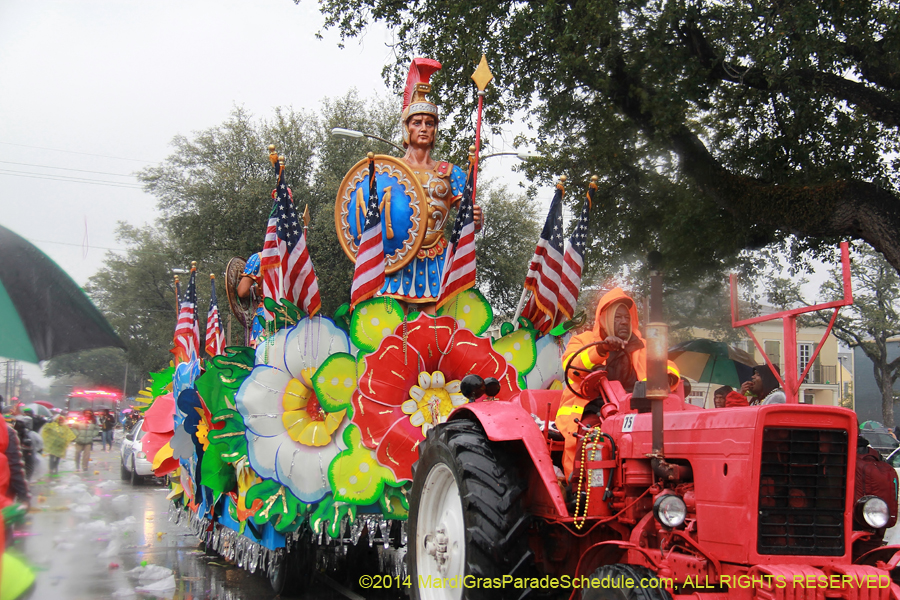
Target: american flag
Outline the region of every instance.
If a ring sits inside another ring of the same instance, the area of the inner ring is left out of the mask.
[[[473,166],[471,163],[462,198],[447,250],[447,255],[443,269],[440,295],[437,305],[439,307],[448,302],[457,294],[474,286],[476,277],[476,257],[473,190],[474,185]]]
[[[589,218],[589,211],[598,185],[591,181],[582,209],[579,219],[565,248],[558,306],[559,310],[554,321],[554,326],[573,316],[580,291],[581,283],[581,277],[584,263],[583,258]]]
[[[383,285],[385,278],[383,236],[382,238],[382,222],[375,176],[375,163],[372,157],[369,164],[370,189],[365,222],[358,247],[351,291],[351,307],[376,295]]]
[[[205,350],[210,357],[222,354],[224,349],[224,334],[221,325],[220,315],[218,310],[216,288],[214,275],[211,275],[211,294],[206,327],[206,333]]]
[[[263,296],[277,300],[288,300],[304,310],[309,316],[313,316],[321,307],[321,300],[316,276],[306,243],[305,232],[293,204],[292,195],[285,182],[283,165],[279,165],[277,188],[274,193],[275,198],[268,222],[264,246],[260,258],[260,267],[263,277]]]
[[[563,185],[558,183],[544,226],[540,235],[540,239],[529,267],[524,286],[534,294],[522,313],[537,326],[538,321],[546,319],[551,324],[556,317],[560,296],[563,259],[563,223],[562,207]]]
[[[196,268],[192,268],[188,286],[181,301],[179,315],[174,335],[174,341],[175,347],[173,351],[178,362],[186,362],[197,357],[200,348],[199,335],[199,324],[196,317]]]

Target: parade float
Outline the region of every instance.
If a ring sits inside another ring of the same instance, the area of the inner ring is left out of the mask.
[[[357,281],[371,278],[357,257],[366,255],[366,222],[376,215],[381,224],[378,289],[364,286],[330,318],[320,314],[314,270],[305,249],[305,229],[284,242],[269,233],[251,297],[237,292],[248,261],[237,257],[225,268],[225,284],[232,312],[246,326],[245,346],[223,347],[216,306],[210,305],[205,360],[200,357],[195,264],[179,304],[174,367],[153,375],[153,384],[144,391],[143,447],[157,475],[169,478],[172,519],[187,521],[209,550],[251,571],[265,571],[277,592],[312,569],[335,574],[350,565],[362,571],[406,577],[405,559],[412,469],[430,429],[446,421],[455,408],[473,401],[508,401],[522,389],[561,389],[561,356],[566,342],[564,316],[535,325],[525,315],[488,332],[495,319],[491,305],[474,285],[474,181],[478,153],[470,150],[468,172],[443,162],[424,175],[399,158],[371,154],[352,168],[340,186],[335,213],[336,233],[349,259],[357,263]],[[419,59],[413,64],[404,102],[404,118],[436,110],[424,97],[437,62]],[[287,209],[283,223],[296,226],[300,221],[285,181],[284,162],[269,148],[277,179],[271,225],[278,228],[278,209]],[[460,231],[448,242],[442,234],[452,203],[468,214],[457,218]],[[444,284],[452,293],[441,295],[441,276],[451,255],[456,258],[458,281]],[[462,381],[474,373],[488,389],[465,390]],[[277,257],[279,243],[301,249],[283,251],[284,264]],[[268,248],[278,263],[266,270]],[[561,185],[556,203],[561,221]]]
[[[170,482],[173,520],[186,520],[209,552],[248,570],[265,572],[276,592],[308,586],[315,575],[345,591],[375,589],[435,600],[519,598],[531,593],[588,598],[847,598],[900,598],[900,547],[883,546],[883,529],[897,521],[895,499],[860,493],[854,479],[857,454],[857,416],[846,408],[798,405],[800,373],[796,363],[796,320],[805,312],[838,309],[852,303],[847,245],[842,246],[844,297],[831,303],[740,320],[732,284],[733,326],[749,328],[753,323],[783,319],[786,359],[782,403],[705,411],[685,401],[683,383],[667,373],[667,327],[662,319],[662,277],[658,264],[650,264],[649,323],[643,328],[647,377],[628,384],[580,358],[608,342],[601,318],[594,325],[595,339],[562,358],[578,297],[586,226],[594,182],[563,250],[562,182],[558,185],[529,270],[516,316],[495,330],[493,309],[475,286],[474,235],[482,216],[474,200],[478,142],[467,170],[430,159],[438,113],[425,96],[436,62],[417,58],[411,69],[402,119],[407,155],[402,159],[371,154],[352,168],[341,184],[335,208],[336,234],[355,268],[349,302],[329,317],[318,314],[321,303],[303,226],[286,183],[284,165],[270,149],[277,180],[263,252],[225,270],[231,306],[239,305],[253,278],[261,293],[244,306],[250,346],[222,348],[217,313],[211,301],[202,361],[196,313],[195,268],[183,297],[175,338],[175,366],[154,379],[144,420],[144,450]],[[565,413],[578,429],[568,440],[553,425]],[[452,205],[459,208],[449,241],[441,234]]]

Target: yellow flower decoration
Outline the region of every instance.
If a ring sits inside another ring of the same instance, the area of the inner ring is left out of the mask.
[[[294,441],[309,446],[325,446],[331,442],[331,435],[336,431],[346,414],[346,410],[330,413],[323,410],[309,382],[315,369],[305,369],[301,375],[301,379],[292,379],[287,385],[282,400],[284,411],[282,415],[282,422],[289,435]]]
[[[465,404],[469,401],[460,392],[460,380],[446,382],[444,374],[439,370],[432,373],[421,372],[418,377],[418,385],[414,385],[410,390],[410,399],[404,402],[401,407],[403,413],[407,414],[412,425],[421,428],[423,435],[434,425],[444,422],[455,407]]]

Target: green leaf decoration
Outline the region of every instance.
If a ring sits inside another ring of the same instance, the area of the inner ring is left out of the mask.
[[[344,303],[336,310],[333,316],[333,320],[337,326],[349,334],[350,328],[350,307],[349,303]]]
[[[384,337],[393,333],[398,325],[403,321],[404,313],[400,303],[391,298],[377,297],[365,301],[357,305],[352,315],[350,329],[350,337],[354,344],[362,351],[368,353],[377,349]]]
[[[235,394],[245,379],[253,369],[255,356],[253,349],[245,347],[227,347],[223,355],[216,356],[206,361],[206,371],[195,381],[195,386],[210,412],[214,414],[223,409],[235,408],[234,399]]]
[[[276,530],[282,533],[290,528],[298,517],[303,517],[307,509],[306,505],[300,501],[286,488],[276,481],[266,480],[253,486],[247,491],[245,505],[252,506],[256,499],[262,500],[262,507],[251,517],[258,526],[270,521]]]
[[[246,429],[242,417],[238,411],[230,409],[223,409],[213,414],[211,421],[213,428],[209,432],[207,436],[211,446],[207,453],[213,452],[213,446],[223,462],[232,463],[247,455],[247,446],[245,434]],[[224,423],[224,428],[216,429],[219,423]]]
[[[380,500],[386,485],[398,485],[391,471],[379,464],[372,451],[362,445],[359,427],[355,425],[350,425],[344,430],[343,439],[348,448],[337,455],[328,467],[328,479],[335,500],[358,505],[370,505]]]
[[[265,331],[271,332],[274,324],[274,330],[277,331],[283,328],[295,325],[305,314],[302,310],[292,303],[286,300],[284,300],[280,303],[271,298],[264,298],[264,308],[274,315],[274,321],[265,321],[261,316],[257,316]]]
[[[528,329],[534,329],[534,325],[528,318],[520,316],[517,321],[519,328]]]
[[[509,322],[504,322],[501,326],[500,331],[501,337],[513,332],[515,328],[513,324]]]
[[[173,365],[157,373],[150,373],[151,385],[148,387],[151,393],[154,398],[164,394],[171,390],[175,368]]]
[[[235,489],[237,482],[234,468],[222,459],[219,452],[213,451],[204,452],[201,464],[201,484],[210,488],[216,496]]]
[[[512,364],[520,374],[526,374],[532,370],[536,363],[536,348],[535,344],[537,333],[534,329],[519,329],[502,337],[492,343],[493,349],[505,357],[508,363]]]
[[[412,487],[410,482],[406,486],[400,487],[401,486],[385,485],[382,493],[379,499],[379,504],[382,510],[383,516],[388,519],[407,519],[409,514],[409,504],[406,493],[406,487]]]
[[[317,397],[323,409],[328,412],[336,412],[349,408],[352,395],[357,388],[357,363],[353,356],[347,353],[336,353],[329,356],[316,372],[312,379],[313,387]]]
[[[459,293],[448,303],[441,307],[438,311],[438,316],[449,316],[455,319],[461,327],[467,328],[477,335],[481,335],[489,328],[493,321],[493,311],[490,305],[481,292],[474,288]]]
[[[420,311],[410,311],[407,316],[407,321],[410,322],[414,321],[421,313]]]
[[[319,504],[317,508],[310,517],[310,525],[313,532],[318,532],[323,529],[331,538],[335,539],[339,537],[341,533],[340,530],[343,519],[346,515],[352,522],[356,517],[358,506],[337,501],[332,496],[328,496]]]
[[[171,366],[159,372],[149,374],[150,385],[139,391],[135,399],[144,406],[137,407],[138,412],[145,413],[155,398],[172,391],[175,366]]]
[[[523,390],[527,389],[527,381],[525,375],[520,373],[517,377],[517,381],[521,390]]]

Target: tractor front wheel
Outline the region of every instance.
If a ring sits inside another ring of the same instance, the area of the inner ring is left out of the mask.
[[[661,581],[653,571],[644,567],[625,564],[614,564],[598,567],[591,576],[592,582],[582,593],[582,600],[671,600],[671,596],[663,586]]]
[[[508,595],[520,596],[523,590],[485,589],[464,589],[463,583],[468,575],[481,581],[511,575],[521,575],[531,562],[531,553],[527,546],[526,533],[528,518],[521,503],[525,482],[509,449],[500,444],[492,444],[479,424],[459,419],[439,426],[430,431],[414,469],[413,485],[410,495],[409,573],[414,584],[411,588],[413,598],[419,600],[458,600],[464,597],[471,600],[504,598]]]

